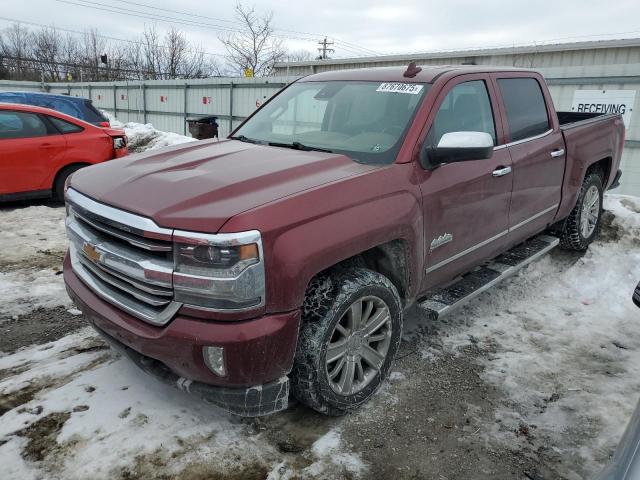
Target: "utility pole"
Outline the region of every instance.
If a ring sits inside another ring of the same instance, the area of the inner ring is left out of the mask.
[[[323,40],[318,42],[318,44],[322,46],[317,50],[320,52],[319,60],[324,60],[328,59],[328,58],[327,54],[335,52],[336,51],[332,48],[328,48],[328,46],[330,46],[334,44],[334,42],[328,42],[326,36]]]

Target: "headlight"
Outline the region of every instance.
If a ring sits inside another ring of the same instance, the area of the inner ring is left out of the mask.
[[[211,235],[188,232],[174,231],[174,265],[173,282],[175,294],[175,300],[192,306],[215,310],[240,310],[264,305],[265,296],[265,279],[261,237],[258,231]]]

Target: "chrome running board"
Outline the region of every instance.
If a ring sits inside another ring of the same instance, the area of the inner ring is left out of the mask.
[[[528,240],[516,246],[485,264],[466,274],[452,284],[444,288],[433,291],[429,295],[418,302],[418,306],[426,311],[433,320],[448,314],[457,308],[465,304],[485,291],[514,274],[527,265],[543,256],[559,244],[559,238],[543,234]]]

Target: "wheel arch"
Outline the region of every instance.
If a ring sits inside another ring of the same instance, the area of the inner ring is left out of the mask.
[[[52,196],[57,194],[56,189],[56,185],[61,176],[66,172],[71,170],[75,170],[86,167],[92,164],[88,162],[72,162],[74,163],[67,164],[62,167],[58,170],[54,176],[51,185]]]

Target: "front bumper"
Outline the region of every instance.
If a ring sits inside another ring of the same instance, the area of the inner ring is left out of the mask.
[[[166,382],[188,391],[232,413],[245,416],[254,416],[267,414],[286,408],[289,386],[287,375],[291,370],[296,347],[300,313],[296,311],[266,316],[244,321],[208,321],[178,314],[168,325],[160,327],[148,324],[130,315],[98,297],[73,273],[68,254],[64,264],[64,278],[68,293],[94,328],[145,371]],[[202,347],[208,345],[224,347],[227,373],[226,377],[220,377],[212,373],[206,365],[202,353]]]

